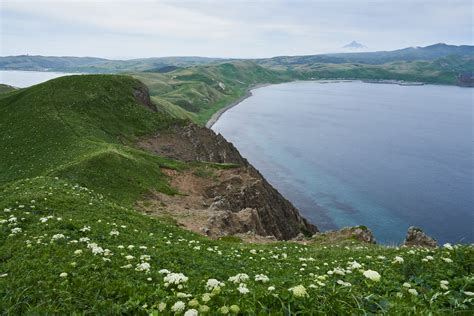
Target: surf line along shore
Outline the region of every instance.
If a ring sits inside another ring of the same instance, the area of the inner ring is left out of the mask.
[[[252,96],[252,90],[253,90],[267,86],[271,85],[271,83],[266,83],[262,84],[257,84],[250,87],[249,87],[244,95],[223,108],[219,110],[215,113],[212,116],[207,122],[205,126],[205,127],[210,129],[226,111],[237,105],[249,97]]]

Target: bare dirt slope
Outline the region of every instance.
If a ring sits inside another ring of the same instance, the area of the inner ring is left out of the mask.
[[[316,227],[310,224],[300,215],[298,210],[264,179],[261,174],[242,157],[234,146],[221,136],[206,128],[192,124],[182,126],[176,125],[169,130],[141,140],[138,144],[139,147],[163,156],[190,162],[197,161],[231,164],[235,167],[219,168],[211,165],[207,166],[200,165],[184,171],[167,171],[172,186],[179,191],[180,195],[170,196],[159,193],[153,193],[146,200],[139,202],[139,207],[148,213],[164,216],[170,216],[189,229],[213,236],[235,235],[248,232],[262,236],[272,236],[280,240],[293,238],[299,234],[311,235],[317,231]]]

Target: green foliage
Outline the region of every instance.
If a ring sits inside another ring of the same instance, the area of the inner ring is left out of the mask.
[[[49,177],[40,177],[15,182],[0,188],[0,310],[6,315],[31,314],[173,314],[171,308],[177,301],[183,301],[186,310],[209,308],[209,314],[217,314],[221,310],[237,304],[242,314],[385,314],[395,315],[418,314],[470,314],[473,309],[474,281],[472,274],[474,267],[474,248],[467,245],[436,249],[385,248],[381,246],[354,244],[322,246],[318,244],[277,243],[258,245],[241,243],[235,238],[228,237],[214,241],[138,213],[84,187]],[[188,281],[173,285],[163,279],[167,274],[162,269],[184,274]],[[226,284],[213,290],[206,286],[209,278]],[[377,271],[381,280],[373,280],[363,275],[366,270]],[[244,273],[236,283],[228,279],[240,273]],[[159,312],[160,305],[167,304],[163,311]]]
[[[214,113],[243,96],[251,86],[262,83],[276,83],[295,79],[293,75],[286,71],[276,71],[263,68],[252,62],[246,61],[189,67],[166,73],[133,73],[132,75],[143,82],[149,87],[152,98],[161,109],[175,117],[189,119],[199,124],[204,125]]]
[[[1,94],[9,92],[17,90],[16,89],[16,88],[9,85],[4,84],[0,84],[0,94]]]
[[[0,95],[0,312],[7,315],[34,314],[132,314],[148,315],[169,314],[182,302],[184,311],[193,308],[213,314],[223,313],[256,315],[325,314],[472,314],[474,289],[474,249],[471,244],[437,249],[392,248],[363,244],[351,240],[335,241],[319,240],[302,243],[283,242],[260,245],[242,243],[239,238],[225,237],[220,240],[212,240],[181,229],[170,218],[151,218],[141,214],[132,208],[137,198],[151,190],[172,194],[179,193],[169,186],[163,168],[178,170],[192,168],[199,176],[212,176],[214,169],[237,167],[233,164],[187,163],[162,158],[137,149],[131,145],[139,138],[178,122],[171,116],[184,116],[203,123],[215,110],[242,95],[249,86],[262,82],[278,82],[291,79],[294,73],[271,71],[250,63],[226,63],[216,66],[179,69],[169,73],[150,73],[135,75],[148,81],[159,111],[155,112],[135,100],[134,93],[144,87],[132,77],[99,75],[64,77],[25,89]],[[179,100],[190,103],[195,113],[178,107]],[[219,284],[212,290],[208,284]]]
[[[140,82],[130,77],[106,75],[83,75],[58,78],[39,85],[7,94],[0,99],[0,179],[0,184],[23,178],[44,175],[55,175],[89,187],[123,202],[133,203],[139,195],[152,188],[167,193],[174,192],[167,184],[166,177],[160,172],[160,168],[183,168],[184,164],[154,156],[127,146],[139,137],[167,127],[173,120],[166,114],[151,111],[136,101],[133,95],[134,91],[144,86]]]

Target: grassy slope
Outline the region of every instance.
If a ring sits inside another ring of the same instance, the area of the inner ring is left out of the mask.
[[[16,90],[16,88],[9,85],[4,84],[0,84],[0,94],[6,93],[9,92]]]
[[[144,82],[149,88],[154,101],[169,113],[181,118],[189,118],[200,124],[204,125],[213,114],[230,103],[244,95],[249,87],[256,84],[265,83],[275,83],[292,80],[296,77],[289,72],[277,71],[267,69],[250,62],[234,62],[232,63],[223,63],[215,65],[190,67],[163,74],[150,72],[133,74],[134,77]]]
[[[58,176],[97,189],[101,192],[126,202],[132,202],[151,186],[167,192],[173,191],[167,186],[165,177],[160,172],[159,167],[180,168],[182,164],[157,157],[123,145],[131,142],[137,137],[167,126],[171,119],[163,114],[155,113],[136,103],[132,95],[133,88],[141,84],[131,77],[94,75],[62,77],[45,83],[3,95],[0,99],[0,171],[0,184],[23,178],[43,175]]]
[[[137,137],[167,126],[171,119],[166,115],[152,112],[136,102],[132,95],[133,89],[141,84],[130,77],[116,76],[72,76],[57,79],[30,88],[8,93],[0,97],[0,247],[0,312],[7,314],[68,314],[74,312],[106,314],[156,314],[160,303],[167,303],[164,314],[170,314],[172,305],[180,300],[197,309],[210,308],[212,314],[226,306],[238,305],[241,311],[248,314],[316,313],[333,314],[387,312],[392,314],[469,312],[474,308],[469,293],[474,291],[473,266],[473,247],[460,245],[454,249],[414,250],[359,245],[351,240],[335,245],[282,243],[266,245],[247,245],[226,241],[212,241],[134,211],[131,207],[134,200],[151,188],[173,193],[159,168],[187,168],[185,164],[156,157],[128,146]],[[189,278],[184,287],[166,286],[160,268],[184,274]],[[227,284],[220,290],[214,290],[209,301],[203,299],[207,278],[215,278]],[[251,280],[243,281],[250,292],[244,295],[237,290],[238,285],[226,280],[237,273],[247,273]],[[383,276],[378,283],[363,277],[362,270],[377,270]],[[302,284],[308,292],[308,297],[297,297],[288,289]],[[355,260],[362,264],[362,268],[347,270],[348,262]],[[419,295],[412,295],[401,285],[408,281]],[[449,280],[449,292],[440,288],[440,280]],[[268,282],[255,281],[256,274],[266,274]],[[392,263],[398,254],[406,260],[402,264]],[[151,265],[149,271],[139,271],[145,261]],[[338,267],[345,268],[344,275],[330,272]],[[428,255],[434,256],[432,260],[422,261]],[[104,251],[93,255],[92,249]],[[268,286],[274,286],[276,290],[269,292]]]
[[[18,181],[0,189],[0,259],[0,310],[7,314],[17,315],[22,313],[39,314],[47,313],[68,314],[75,312],[106,314],[144,314],[157,313],[160,303],[167,303],[164,314],[172,314],[170,308],[179,301],[197,309],[210,308],[212,314],[216,314],[224,306],[236,305],[246,314],[281,314],[285,313],[322,314],[347,314],[388,313],[392,315],[457,313],[468,315],[473,309],[473,298],[467,295],[474,290],[473,267],[473,247],[459,246],[454,249],[414,250],[361,245],[349,240],[342,245],[330,245],[282,243],[267,245],[256,245],[222,241],[213,241],[145,216],[116,204],[96,193],[68,182],[43,177]],[[189,279],[180,290],[176,285],[167,286],[160,268],[183,274]],[[237,285],[227,279],[238,273],[247,273],[251,279],[243,282],[250,291],[247,295],[239,293]],[[205,290],[206,281],[211,278],[226,282],[220,291]],[[369,268],[382,274],[380,282],[370,281],[361,273]],[[295,297],[288,289],[302,284],[308,292],[308,297]],[[93,243],[111,252],[92,254]],[[270,280],[265,283],[254,280],[256,274],[265,274]],[[149,262],[149,271],[139,271],[140,263]],[[418,295],[410,294],[403,282],[408,282]],[[440,280],[449,281],[448,290],[441,289]],[[362,268],[348,268],[354,260],[361,264]],[[214,293],[208,302],[203,297],[203,293]],[[394,263],[396,255],[404,259],[403,263]],[[338,267],[345,272],[328,273]],[[433,260],[421,261],[428,256],[432,256]],[[21,228],[21,232],[11,233],[16,228]],[[45,223],[39,220],[51,216]],[[90,231],[80,231],[85,227],[90,227]],[[109,234],[116,229],[118,235]],[[351,283],[340,286],[341,281]],[[452,259],[451,263],[445,262],[446,258]],[[267,290],[274,285],[275,291]]]

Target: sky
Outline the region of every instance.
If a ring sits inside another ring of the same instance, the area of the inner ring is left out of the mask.
[[[312,0],[269,0],[265,1],[229,0],[212,1],[196,0],[192,1],[102,0],[70,0],[54,1],[32,0],[0,0],[0,56],[24,54],[58,56],[89,56],[120,59],[171,56],[200,56],[245,58],[268,57],[283,55],[304,55],[344,51],[343,46],[354,40],[367,46],[367,51],[390,50],[413,46],[425,46],[441,42],[458,45],[473,43],[473,0],[467,0]]]

